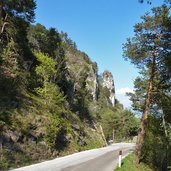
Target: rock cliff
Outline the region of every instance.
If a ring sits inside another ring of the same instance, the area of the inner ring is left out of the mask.
[[[110,92],[109,99],[113,106],[114,108],[115,104],[115,89],[113,76],[110,71],[105,70],[102,75],[103,79],[103,87],[106,87],[109,91]]]
[[[71,79],[73,83],[73,97],[75,93],[75,92],[85,88],[88,94],[94,102],[95,101],[97,100],[98,85],[97,78],[97,64],[91,61],[89,57],[84,53],[79,51],[74,53],[71,51],[67,51],[66,55],[67,63],[67,67],[70,74]]]

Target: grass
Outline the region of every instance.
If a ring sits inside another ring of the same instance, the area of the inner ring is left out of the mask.
[[[62,156],[74,153],[80,151],[101,147],[103,146],[103,140],[101,137],[100,133],[92,129],[86,122],[82,122],[78,116],[74,113],[68,109],[58,108],[54,108],[52,111],[55,114],[51,113],[51,110],[45,105],[44,106],[43,100],[39,97],[29,92],[25,92],[22,97],[22,101],[19,107],[16,108],[12,107],[8,109],[4,112],[0,113],[0,132],[0,136],[4,137],[7,135],[8,137],[12,136],[14,138],[8,140],[4,146],[0,150],[0,170],[5,170],[27,165],[45,160],[54,158],[57,156]],[[55,147],[51,150],[48,143],[55,142],[57,133],[55,132],[59,127],[59,130],[62,126],[66,131],[66,135],[71,133],[72,137],[71,142],[66,145],[61,144],[58,148]],[[82,146],[77,143],[80,135],[82,136],[82,141],[86,143]],[[79,130],[72,129],[72,124],[75,124],[79,126]],[[59,114],[63,114],[64,119],[62,120],[59,115]],[[58,127],[58,119],[60,118],[60,124]],[[0,105],[2,105],[0,99]],[[52,127],[48,126],[51,125]]]
[[[115,170],[116,171],[153,171],[149,166],[143,163],[137,164],[135,162],[135,156],[133,153],[129,155],[122,161],[122,167],[120,168],[117,167]]]

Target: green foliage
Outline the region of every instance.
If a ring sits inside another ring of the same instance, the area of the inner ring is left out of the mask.
[[[7,47],[3,49],[2,56],[1,55],[3,63],[3,64],[6,68],[7,71],[8,69],[9,74],[8,72],[9,76],[14,77],[16,77],[19,73],[19,65],[20,57],[17,51],[18,51],[16,44],[12,39],[6,46]],[[15,54],[14,52],[15,50]]]
[[[161,77],[156,76],[154,80],[154,85],[153,92],[152,101],[150,109],[151,113],[149,120],[146,137],[145,140],[145,144],[143,150],[143,161],[149,164],[157,170],[165,170],[169,164],[170,163],[169,156],[171,155],[169,151],[170,147],[169,141],[170,133],[170,122],[171,124],[170,115],[167,113],[170,112],[170,105],[171,103],[169,95],[170,90],[170,86],[166,86],[168,85],[168,83],[167,79],[159,78]],[[137,78],[135,84],[135,93],[131,95],[131,101],[132,99],[134,109],[140,111],[143,109],[144,103],[144,92],[146,92],[146,87],[147,81],[146,74],[143,73],[144,78]],[[154,145],[154,141],[155,143],[155,148]],[[161,81],[160,79],[162,79],[162,83]]]
[[[29,45],[33,50],[40,51],[43,53],[47,53],[48,49],[47,51],[48,45],[48,35],[47,37],[48,31],[44,26],[38,23],[39,24],[34,25],[30,25],[27,35]]]
[[[55,145],[57,137],[61,130],[61,129],[63,126],[61,122],[62,120],[58,117],[60,116],[55,115],[55,116],[50,115],[49,120],[50,121],[47,125],[46,127],[46,131],[45,140],[47,143],[52,149],[55,148]]]
[[[28,32],[27,37],[29,41],[29,45],[33,50],[40,51],[43,53],[47,54],[53,58],[57,60],[57,58],[64,56],[63,46],[62,45],[62,41],[58,32],[55,28],[51,28],[48,30],[42,25],[38,23],[39,24],[34,25],[30,25]]]
[[[38,76],[39,76],[43,79],[42,84],[43,84],[41,87],[35,88],[36,93],[41,96],[43,100],[45,105],[46,105],[46,109],[50,110],[51,113],[48,118],[49,122],[46,126],[46,129],[45,140],[51,149],[56,148],[56,143],[58,139],[58,136],[64,128],[67,128],[67,126],[62,124],[65,123],[62,119],[59,118],[59,114],[61,110],[65,103],[65,98],[63,94],[64,93],[61,93],[59,88],[56,84],[51,82],[50,77],[51,79],[56,72],[55,68],[56,64],[56,62],[55,60],[40,52],[37,53],[35,53],[35,55],[37,59],[40,63],[36,68],[35,70]]]
[[[36,6],[35,1],[33,0],[29,0],[26,2],[22,1],[22,2],[19,0],[12,0],[14,1],[7,0],[3,0],[1,1],[2,7],[4,11],[5,12],[13,16],[22,18],[23,19],[30,22],[31,21],[34,19],[34,10]]]
[[[11,168],[21,165],[23,165],[31,163],[31,159],[28,155],[23,153],[24,152],[18,151],[10,151],[9,149],[3,148],[5,149],[2,149],[0,154],[1,154],[0,166],[0,170],[8,170],[11,166]],[[16,154],[11,154],[14,153]]]
[[[59,89],[55,84],[51,83],[46,83],[46,86],[42,88],[43,87],[36,88],[35,90],[37,93],[38,94],[43,98],[46,105],[51,108],[52,105],[54,108],[54,105],[63,106],[63,105],[65,102],[65,98],[63,94],[61,93]]]
[[[37,53],[35,53],[35,55],[37,59],[41,64],[40,65],[36,67],[36,73],[43,78],[44,83],[48,81],[49,81],[50,77],[54,75],[55,73],[55,67],[56,63],[55,60],[46,55],[42,54],[44,53],[39,52]]]
[[[104,109],[104,111],[101,115],[101,119],[102,125],[105,135],[106,139],[108,140],[113,139],[113,130],[115,130],[115,129],[119,131],[117,128],[119,127],[119,123],[118,123],[120,120],[120,118],[118,113],[114,113],[111,109],[107,108],[109,109]]]
[[[136,164],[135,162],[135,158],[134,154],[132,154],[128,155],[125,159],[123,159],[122,163],[122,167],[120,168],[118,167],[114,170],[117,171],[128,171],[128,169],[131,171],[153,171],[153,169],[152,169],[147,165],[143,163],[139,164]]]
[[[38,76],[39,75],[43,80],[43,86],[41,87],[35,88],[36,93],[40,95],[44,100],[45,104],[51,109],[55,108],[56,104],[58,106],[63,106],[65,102],[65,98],[63,94],[62,92],[61,94],[59,87],[53,83],[51,81],[50,83],[50,78],[55,74],[56,70],[55,71],[56,62],[55,60],[45,55],[40,52],[39,53],[35,53],[35,55],[37,59],[40,63],[41,64],[37,66],[35,70]]]
[[[99,82],[99,86],[98,89],[99,87],[98,96],[98,105],[100,109],[104,108],[108,106],[111,106],[107,104],[109,104],[108,101],[110,93],[108,89],[106,87],[102,87],[102,86]]]
[[[37,24],[29,27],[28,33],[27,38],[28,36],[29,44],[30,48],[34,50],[35,51],[39,51],[54,59],[56,62],[55,69],[55,73],[53,77],[54,82],[57,84],[68,98],[69,99],[68,87],[72,87],[68,78],[70,77],[69,74],[68,70],[66,66],[66,61],[64,49],[65,45],[64,47],[61,36],[55,28],[51,28],[48,30],[43,26],[41,24]]]
[[[169,20],[169,10],[166,6],[162,6],[162,7],[153,8],[152,11],[153,16],[149,14],[151,13],[147,13],[142,17],[141,17],[143,21],[142,22],[135,25],[134,28],[135,36],[132,38],[128,38],[126,43],[125,43],[123,47],[124,55],[125,59],[129,60],[134,64],[141,68],[146,67],[151,67],[152,62],[152,58],[154,54],[155,49],[157,48],[157,51],[159,55],[156,56],[156,66],[159,70],[160,65],[158,65],[159,60],[161,63],[163,58],[162,53],[163,48],[166,48],[166,52],[169,51],[169,47],[165,46],[164,40],[162,38],[166,33],[167,28],[166,24]],[[159,46],[161,47],[159,49],[158,45]]]
[[[21,56],[27,52],[27,55],[29,52],[27,44],[26,34],[28,25],[28,23],[33,21],[34,19],[34,10],[36,6],[35,1],[33,0],[28,0],[27,2],[18,0],[12,0],[14,1],[6,0],[2,0],[1,2],[0,17],[1,15],[0,22],[0,31],[1,29],[0,38],[0,47],[1,51],[0,52],[2,52],[3,48],[5,48],[8,43],[12,40],[19,46],[18,49],[20,49],[20,54]],[[14,53],[15,55],[15,51],[13,51]]]
[[[6,149],[0,149],[1,154],[0,152],[1,157],[0,155],[1,158],[0,163],[0,170],[5,170],[3,169],[7,170],[9,168],[10,164],[8,159],[10,154],[9,153]]]
[[[96,148],[99,148],[104,146],[104,141],[103,141],[101,136],[97,134],[97,132],[90,130],[86,130],[88,131],[87,134],[85,138],[85,143],[86,141],[85,146],[84,146],[80,148],[81,152],[83,150],[88,150]]]
[[[137,135],[139,122],[137,118],[135,118],[134,114],[130,111],[126,110],[116,111],[112,111],[112,110],[108,108],[109,109],[104,109],[104,111],[105,112],[101,113],[101,120],[102,126],[104,130],[105,135],[107,139],[108,140],[113,139],[113,132],[115,135],[115,141],[127,141],[132,140],[133,137]]]
[[[65,49],[69,49],[70,50],[74,53],[76,53],[78,51],[77,48],[75,41],[74,43],[72,39],[71,41],[71,38],[69,38],[67,33],[62,31],[60,35],[61,39],[62,39],[63,45],[65,48]]]
[[[133,102],[132,104],[133,110],[137,111],[138,112],[143,112],[144,108],[145,100],[147,93],[147,80],[140,77],[137,77],[134,82],[134,92],[136,93],[127,93],[127,95],[131,98],[129,99]]]
[[[164,135],[164,131],[162,126],[161,123],[161,119],[162,118],[151,115],[149,121],[148,127],[148,131],[146,136],[145,143],[143,150],[143,161],[147,163],[152,166],[155,170],[166,170],[167,167],[171,164],[170,159],[171,153],[170,151],[171,147],[168,143],[169,141],[168,137],[162,136]],[[154,147],[154,143],[155,141],[155,145]]]
[[[169,164],[170,160],[169,159],[170,154],[169,151],[170,146],[169,141],[170,133],[170,126],[169,126],[171,122],[170,115],[168,112],[170,113],[170,105],[171,103],[169,95],[170,90],[170,86],[166,86],[168,85],[167,78],[166,80],[162,78],[156,76],[154,80],[154,84],[152,100],[150,111],[151,115],[150,115],[147,130],[143,152],[143,161],[149,164],[157,170],[162,170],[166,169]],[[135,88],[135,93],[133,94],[129,94],[130,98],[133,103],[133,108],[140,112],[143,110],[144,104],[144,97],[146,91],[147,78],[146,76],[147,72],[144,72],[142,78],[137,78],[134,84]],[[162,79],[162,83],[161,81],[160,79]],[[155,146],[154,148],[154,144],[155,142]]]

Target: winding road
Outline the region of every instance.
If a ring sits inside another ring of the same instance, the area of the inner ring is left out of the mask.
[[[40,163],[20,168],[12,170],[15,171],[113,171],[116,166],[117,166],[118,162],[118,155],[120,150],[122,150],[124,156],[134,149],[135,145],[136,144],[130,143],[117,143],[106,147],[90,150],[84,151],[70,155],[63,157],[58,158]]]

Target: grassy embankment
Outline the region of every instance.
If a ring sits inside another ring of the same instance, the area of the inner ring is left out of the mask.
[[[133,153],[129,155],[124,159],[123,159],[122,163],[122,167],[120,168],[117,167],[115,170],[116,171],[152,171],[152,169],[147,165],[143,163],[137,164],[135,162],[135,157]]]

